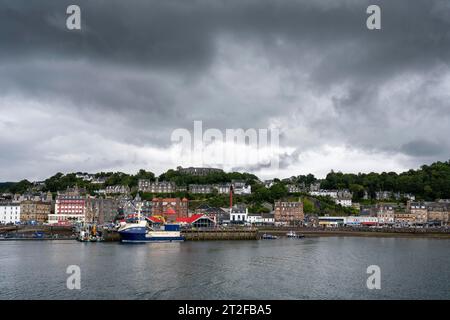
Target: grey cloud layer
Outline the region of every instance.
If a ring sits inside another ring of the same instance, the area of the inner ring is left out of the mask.
[[[360,150],[410,156],[413,164],[448,158],[450,126],[448,94],[450,47],[450,6],[448,1],[358,1],[354,0],[288,1],[263,0],[231,1],[77,1],[82,10],[82,32],[68,31],[65,27],[65,8],[74,1],[15,1],[2,1],[0,13],[0,97],[15,97],[18,104],[27,101],[39,101],[42,114],[63,113],[77,119],[77,125],[67,127],[129,145],[167,147],[171,130],[180,127],[192,128],[192,120],[203,120],[207,128],[266,127],[275,123],[283,130],[282,143],[297,149],[283,160],[282,165],[290,166],[301,152],[328,144],[341,144]],[[370,32],[365,27],[366,7],[376,3],[382,7],[382,31]],[[0,138],[0,147],[10,150],[9,157],[2,160],[2,168],[29,155],[25,147]],[[65,130],[55,124],[54,129],[27,139],[37,144]],[[68,159],[62,168],[66,169],[87,163]],[[2,114],[13,116],[14,108],[1,105]],[[36,122],[36,132],[43,131]]]

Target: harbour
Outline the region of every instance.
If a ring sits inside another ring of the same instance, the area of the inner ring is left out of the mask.
[[[234,227],[224,228],[211,228],[189,229],[185,228],[181,229],[181,235],[188,241],[231,240],[256,240],[261,239],[264,234],[268,234],[283,237],[292,231],[307,237],[379,237],[412,238],[450,239],[450,229],[415,229],[407,228],[403,229],[381,228],[356,228],[352,227],[342,228],[318,228],[296,227],[263,227],[239,228]],[[0,241],[7,240],[75,240],[79,238],[79,234],[72,226],[20,226],[0,227]],[[120,241],[120,236],[116,229],[99,227],[101,237],[101,241],[112,242],[116,242]]]

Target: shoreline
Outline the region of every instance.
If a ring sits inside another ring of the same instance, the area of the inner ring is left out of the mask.
[[[0,242],[3,241],[54,241],[71,240],[76,240],[76,237],[72,237],[74,238],[45,238],[41,239],[35,238],[0,238]]]
[[[450,239],[450,233],[443,233],[421,232],[393,232],[371,231],[359,231],[327,230],[303,230],[293,230],[295,231],[304,235],[305,235],[305,238],[312,237],[373,237],[396,238],[421,238],[444,239]],[[258,233],[268,233],[276,235],[284,235],[289,231],[283,230],[274,230],[266,229],[268,230],[261,229],[263,230],[258,230]]]
[[[303,235],[307,238],[320,237],[367,237],[390,238],[417,238],[440,239],[450,239],[450,232],[428,231],[406,230],[345,230],[298,228],[289,229],[285,228],[280,229],[276,228],[259,228],[261,229],[245,230],[246,229],[238,230],[194,230],[187,232],[185,230],[186,241],[205,241],[224,240],[228,241],[245,240],[258,240],[265,233],[283,237],[291,230]],[[68,240],[75,241],[77,238],[73,236],[65,236],[63,237],[46,237],[42,238],[20,237],[0,237],[0,241],[49,241]],[[118,234],[114,232],[106,232],[104,242],[119,242]]]

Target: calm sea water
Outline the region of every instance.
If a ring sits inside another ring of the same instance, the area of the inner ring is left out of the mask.
[[[173,244],[154,244],[80,243],[73,241],[6,241],[0,242],[0,299],[408,299],[450,299],[450,240],[377,238],[325,237],[319,238],[248,241],[189,242]],[[68,290],[66,286],[66,269],[68,265],[78,265],[81,269],[81,290]],[[367,275],[366,270],[369,265],[378,265],[381,269],[381,290],[368,290],[366,286]]]

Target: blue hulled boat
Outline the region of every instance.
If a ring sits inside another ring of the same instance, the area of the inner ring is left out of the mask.
[[[147,220],[138,220],[135,222],[128,222],[120,226],[118,230],[122,242],[136,243],[151,242],[181,242],[186,239],[181,235],[180,226],[177,224],[166,224],[155,227],[156,226],[150,226]]]

